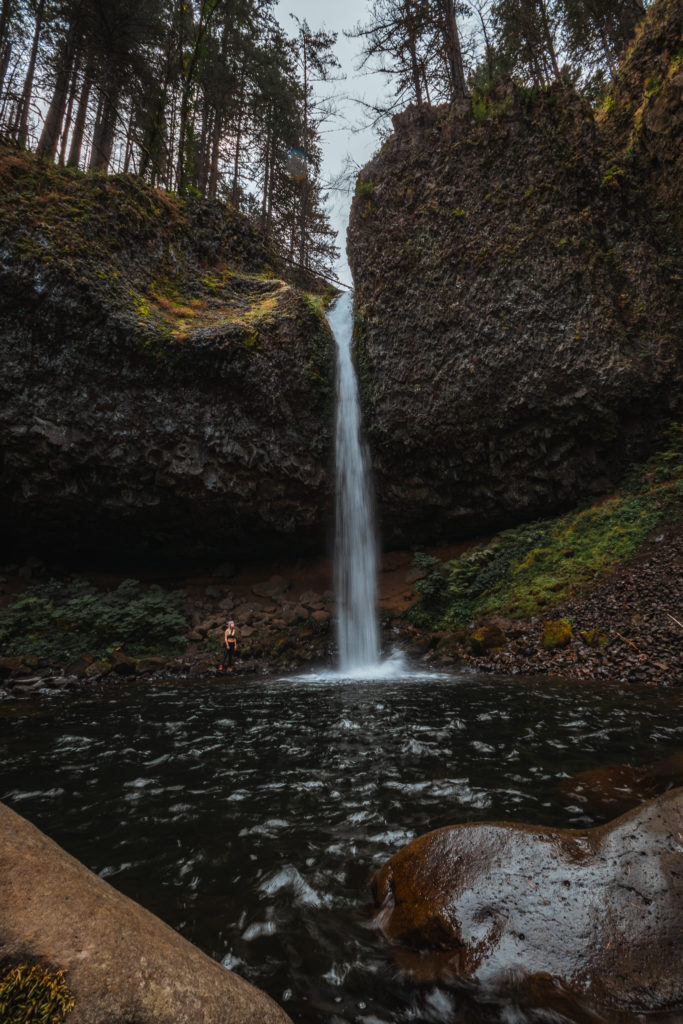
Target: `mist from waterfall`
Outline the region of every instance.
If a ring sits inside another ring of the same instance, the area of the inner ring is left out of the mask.
[[[361,436],[360,411],[357,381],[351,354],[353,327],[353,296],[348,293],[341,295],[327,316],[336,342],[337,352],[336,485],[335,586],[338,610],[337,623],[340,670],[355,674],[361,669],[376,668],[379,664],[379,635],[376,612],[377,602],[377,548],[374,521],[374,509],[368,453]]]

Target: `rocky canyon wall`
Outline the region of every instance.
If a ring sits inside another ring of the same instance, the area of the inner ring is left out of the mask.
[[[436,541],[547,514],[614,486],[629,463],[649,450],[665,423],[681,412],[680,171],[681,135],[681,3],[671,0],[655,5],[623,65],[613,92],[598,113],[563,84],[545,93],[500,84],[455,108],[410,109],[394,119],[394,132],[359,175],[347,241],[357,300],[357,352],[385,541],[397,544]]]
[[[18,547],[29,553],[122,555],[165,559],[256,556],[282,549],[317,550],[324,546],[329,516],[335,348],[323,314],[320,296],[287,283],[280,265],[262,237],[237,212],[219,204],[166,196],[133,178],[75,174],[46,165],[25,154],[5,150],[0,159],[0,314],[2,326],[0,526],[10,560]]]

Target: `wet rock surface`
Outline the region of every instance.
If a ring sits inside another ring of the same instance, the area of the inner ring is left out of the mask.
[[[643,765],[621,764],[603,766],[574,775],[560,783],[560,788],[580,805],[586,807],[591,813],[612,814],[623,813],[642,802],[671,789],[683,786],[683,751],[656,763]]]
[[[376,919],[402,967],[423,979],[475,984],[501,991],[553,988],[611,1009],[610,1020],[629,1019],[628,1013],[683,1012],[683,977],[679,952],[683,929],[683,790],[676,789],[601,827],[580,831],[497,823],[471,824],[439,829],[413,841],[376,873],[372,881]]]
[[[68,987],[75,998],[75,1008],[68,1018],[75,1024],[131,1024],[287,1024],[290,1019],[270,998],[205,955],[157,918],[104,882],[17,814],[0,803],[0,897],[3,911],[0,922],[0,961],[36,961],[66,971]]]
[[[559,87],[533,100],[522,91],[500,89],[491,99],[491,115],[478,123],[468,109],[409,110],[395,119],[395,132],[360,174],[349,227],[348,252],[356,288],[358,363],[385,539],[395,543],[439,543],[439,539],[542,516],[609,489],[628,465],[653,446],[662,421],[681,407],[681,347],[676,325],[680,316],[680,283],[667,226],[646,186],[647,165],[636,174],[621,165],[621,142],[596,123],[588,105]],[[680,148],[678,116],[666,129],[666,144],[677,159]],[[671,60],[675,47],[659,54],[658,66]],[[635,103],[625,113],[632,126],[636,112]]]
[[[175,561],[209,551],[223,558],[295,544],[299,550],[323,548],[329,513],[334,345],[318,302],[277,276],[282,269],[247,219],[222,204],[171,198],[130,177],[72,176],[20,154],[0,150],[0,179],[3,185],[0,274],[3,360],[0,424],[3,460],[0,521],[7,546],[75,556],[103,553]]]

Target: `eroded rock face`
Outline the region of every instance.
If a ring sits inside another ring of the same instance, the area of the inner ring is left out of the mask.
[[[400,964],[423,979],[473,983],[494,991],[535,990],[540,984],[611,1008],[610,1021],[628,1019],[621,1014],[660,1011],[683,1012],[683,976],[680,953],[683,924],[683,789],[676,789],[601,827],[580,831],[495,823],[469,824],[436,830],[413,841],[378,871],[371,881],[378,925],[394,947]]]
[[[205,955],[158,919],[101,880],[17,814],[0,803],[0,962],[39,962],[66,971],[66,982],[75,999],[75,1007],[68,1024],[230,1024],[292,1024],[288,1016],[267,996]]]
[[[73,176],[23,154],[0,153],[0,308],[3,361],[0,382],[0,434],[3,458],[0,516],[4,541],[50,552],[88,549],[162,555],[169,560],[212,553],[231,558],[283,548],[324,549],[329,513],[335,346],[318,305],[305,292],[280,280],[278,263],[246,219],[219,204],[170,198],[128,177]]]
[[[356,290],[359,368],[385,538],[397,544],[432,541],[547,514],[611,487],[629,463],[646,452],[666,419],[681,407],[680,280],[649,193],[608,132],[597,125],[589,106],[559,85],[539,98],[502,86],[474,116],[470,107],[410,110],[394,119],[395,132],[361,172],[352,208],[347,244]],[[649,139],[661,129],[655,117],[648,121]]]

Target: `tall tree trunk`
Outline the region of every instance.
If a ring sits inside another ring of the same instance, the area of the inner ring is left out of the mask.
[[[306,232],[308,213],[308,175],[306,166],[302,184],[302,190],[300,220],[299,261],[301,266],[305,266],[306,250]],[[303,151],[306,158],[308,157],[308,119],[309,113],[308,102],[309,98],[307,74],[308,68],[307,59],[306,38],[304,35],[303,40],[302,62],[303,76]]]
[[[408,44],[411,64],[411,72],[416,103],[418,108],[422,108],[424,104],[423,99],[421,83],[421,70],[417,52],[415,36],[410,35]]]
[[[266,139],[265,152],[265,158],[264,177],[261,210],[261,221],[263,226],[265,226],[268,197],[270,186],[270,130]]]
[[[3,90],[5,77],[11,56],[12,46],[9,36],[13,3],[13,0],[2,0],[2,5],[0,8],[0,95]]]
[[[134,119],[134,107],[131,103],[131,108],[128,121],[125,142],[125,153],[123,167],[123,173],[128,174],[133,150],[133,144],[132,140]]]
[[[461,46],[454,0],[442,0],[445,30],[445,42],[448,60],[449,74],[451,85],[452,99],[462,98],[467,94]]]
[[[178,145],[176,177],[176,189],[181,195],[184,191],[186,186],[186,147],[189,119],[190,101],[196,68],[199,58],[204,37],[209,28],[211,20],[221,0],[203,0],[193,48],[183,79],[179,120]]]
[[[242,129],[243,123],[244,103],[245,71],[243,66],[241,71],[240,82],[240,88],[238,102],[238,112],[237,125],[235,135],[235,148],[233,170],[232,197],[233,204],[237,205],[238,201],[239,177],[239,168],[241,156]]]
[[[67,167],[78,167],[80,163],[82,145],[92,81],[93,67],[89,62],[85,69],[71,141],[67,162]]]
[[[80,61],[76,60],[72,76],[63,130],[61,137],[61,142],[58,162],[60,166],[64,166],[65,161],[66,147],[72,120],[73,107],[77,91],[79,70],[79,65]]]
[[[4,88],[5,79],[11,56],[12,50],[12,44],[11,40],[7,40],[0,48],[0,96]]]
[[[72,6],[69,25],[60,56],[54,89],[50,105],[47,112],[37,148],[37,155],[54,160],[60,135],[66,102],[69,81],[81,33],[81,1]]]
[[[105,81],[99,113],[94,129],[91,155],[89,165],[89,170],[98,170],[106,172],[108,169],[112,151],[117,119],[117,110],[120,87],[110,79],[109,83]]]
[[[220,142],[222,130],[222,111],[216,110],[214,118],[213,129],[211,143],[211,155],[208,184],[208,194],[210,199],[215,199],[217,193],[218,171],[220,148]]]
[[[272,231],[273,215],[273,204],[276,181],[274,170],[275,168],[275,136],[273,131],[270,140],[270,183],[268,191],[268,200],[266,214],[266,230],[269,235]]]
[[[28,122],[38,48],[40,34],[42,29],[45,0],[40,0],[36,15],[35,24],[28,66],[20,103],[20,115],[18,121],[17,140],[22,147],[26,147],[28,135]]]
[[[202,197],[206,197],[211,149],[209,144],[209,140],[213,134],[212,130],[215,113],[214,109],[210,106],[207,98],[205,97],[203,105],[201,130],[199,150],[196,163],[196,177],[195,184]]]
[[[549,57],[555,81],[560,78],[560,70],[549,20],[547,8],[545,0],[538,0],[538,6],[540,11],[547,56]]]

